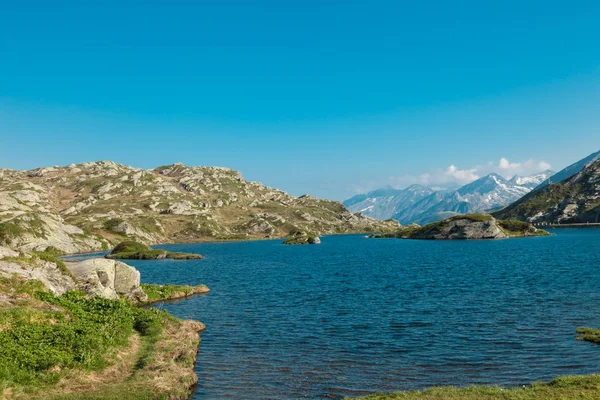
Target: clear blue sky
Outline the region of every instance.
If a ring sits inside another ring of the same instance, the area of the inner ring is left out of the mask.
[[[145,168],[178,161],[193,165],[220,165],[241,170],[246,177],[297,194],[307,193],[341,200],[357,191],[391,183],[402,187],[424,173],[437,174],[453,165],[462,170],[483,169],[505,156],[511,163],[548,162],[556,170],[600,148],[600,2],[596,1],[311,1],[24,1],[2,2],[0,14],[0,167],[26,169],[40,166],[105,159]]]

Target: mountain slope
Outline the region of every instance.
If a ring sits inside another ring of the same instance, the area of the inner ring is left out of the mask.
[[[388,187],[373,191],[366,194],[357,195],[343,202],[346,207],[353,212],[359,212],[370,217],[383,220],[391,218],[392,216],[412,207],[416,203],[422,199],[432,194],[434,191],[427,187],[419,185],[413,185],[401,190]]]
[[[375,220],[349,211],[339,202],[317,199],[307,195],[296,197],[256,182],[247,182],[239,172],[227,168],[213,167],[190,167],[180,164],[159,167],[153,170],[142,170],[108,161],[100,161],[60,167],[40,168],[30,171],[0,170],[0,243],[9,243],[13,247],[25,250],[43,250],[49,245],[69,253],[99,249],[128,238],[147,243],[275,237],[281,237],[298,230],[324,234],[388,230],[397,228],[397,222]]]
[[[517,219],[531,222],[568,223],[600,222],[600,160],[599,158],[574,175],[559,183],[547,185],[535,190],[504,209],[494,213],[494,217],[506,219]]]
[[[544,187],[552,183],[558,183],[570,177],[584,169],[587,166],[591,164],[600,158],[600,150],[575,163],[565,168],[542,182],[538,187],[539,188]]]

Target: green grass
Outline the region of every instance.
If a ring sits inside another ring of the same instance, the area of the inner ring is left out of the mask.
[[[194,294],[204,293],[209,289],[203,285],[196,286],[165,284],[167,285],[151,284],[142,284],[141,287],[148,297],[148,303],[182,298],[190,296]]]
[[[595,400],[600,399],[600,375],[591,375],[587,376],[566,376],[557,378],[548,383],[535,383],[531,385],[512,389],[506,389],[498,387],[476,386],[466,388],[446,387],[434,388],[422,391],[401,392],[388,394],[377,394],[362,398],[366,400]]]
[[[516,220],[497,220],[498,225],[510,236],[516,237],[521,236],[548,236],[549,233],[541,229],[537,229],[532,225],[530,223]]]
[[[129,336],[137,332],[149,342],[157,339],[164,321],[174,318],[159,310],[138,308],[126,301],[97,298],[86,298],[81,292],[70,292],[62,296],[58,297],[49,292],[42,291],[31,281],[19,284],[15,281],[7,283],[4,279],[4,285],[12,285],[12,292],[26,292],[34,295],[25,304],[10,308],[0,309],[0,337],[0,381],[3,387],[13,387],[25,392],[34,391],[44,386],[54,384],[62,377],[62,371],[78,368],[89,371],[98,371],[107,366],[107,356],[117,349],[127,345]]]

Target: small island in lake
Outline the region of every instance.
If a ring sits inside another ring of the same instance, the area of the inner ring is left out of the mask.
[[[202,255],[198,254],[178,252],[171,252],[160,249],[152,249],[151,247],[135,241],[123,241],[115,247],[111,253],[105,256],[106,258],[113,259],[140,260],[163,259],[186,260],[205,258]]]
[[[413,239],[436,240],[466,240],[489,239],[499,239],[534,236],[546,236],[550,234],[546,231],[538,228],[527,222],[512,220],[497,220],[489,214],[466,214],[452,217],[441,221],[428,224],[424,226],[413,224],[403,227],[394,233],[376,234],[369,236],[372,238],[392,238]]]
[[[318,235],[311,233],[307,233],[299,231],[291,233],[288,238],[282,243],[288,245],[293,245],[316,244],[320,244],[321,242],[320,238]]]

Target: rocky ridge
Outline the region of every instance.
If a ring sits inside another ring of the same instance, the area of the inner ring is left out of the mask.
[[[131,239],[148,244],[153,243],[281,237],[298,230],[327,234],[395,230],[399,225],[394,221],[379,221],[349,211],[339,202],[318,199],[308,195],[297,197],[257,182],[247,182],[239,172],[222,167],[191,167],[180,164],[162,166],[152,170],[137,169],[110,161],[102,161],[23,171],[0,169],[0,243],[21,250],[43,250],[50,245],[66,253],[73,253],[105,249],[125,239]]]

